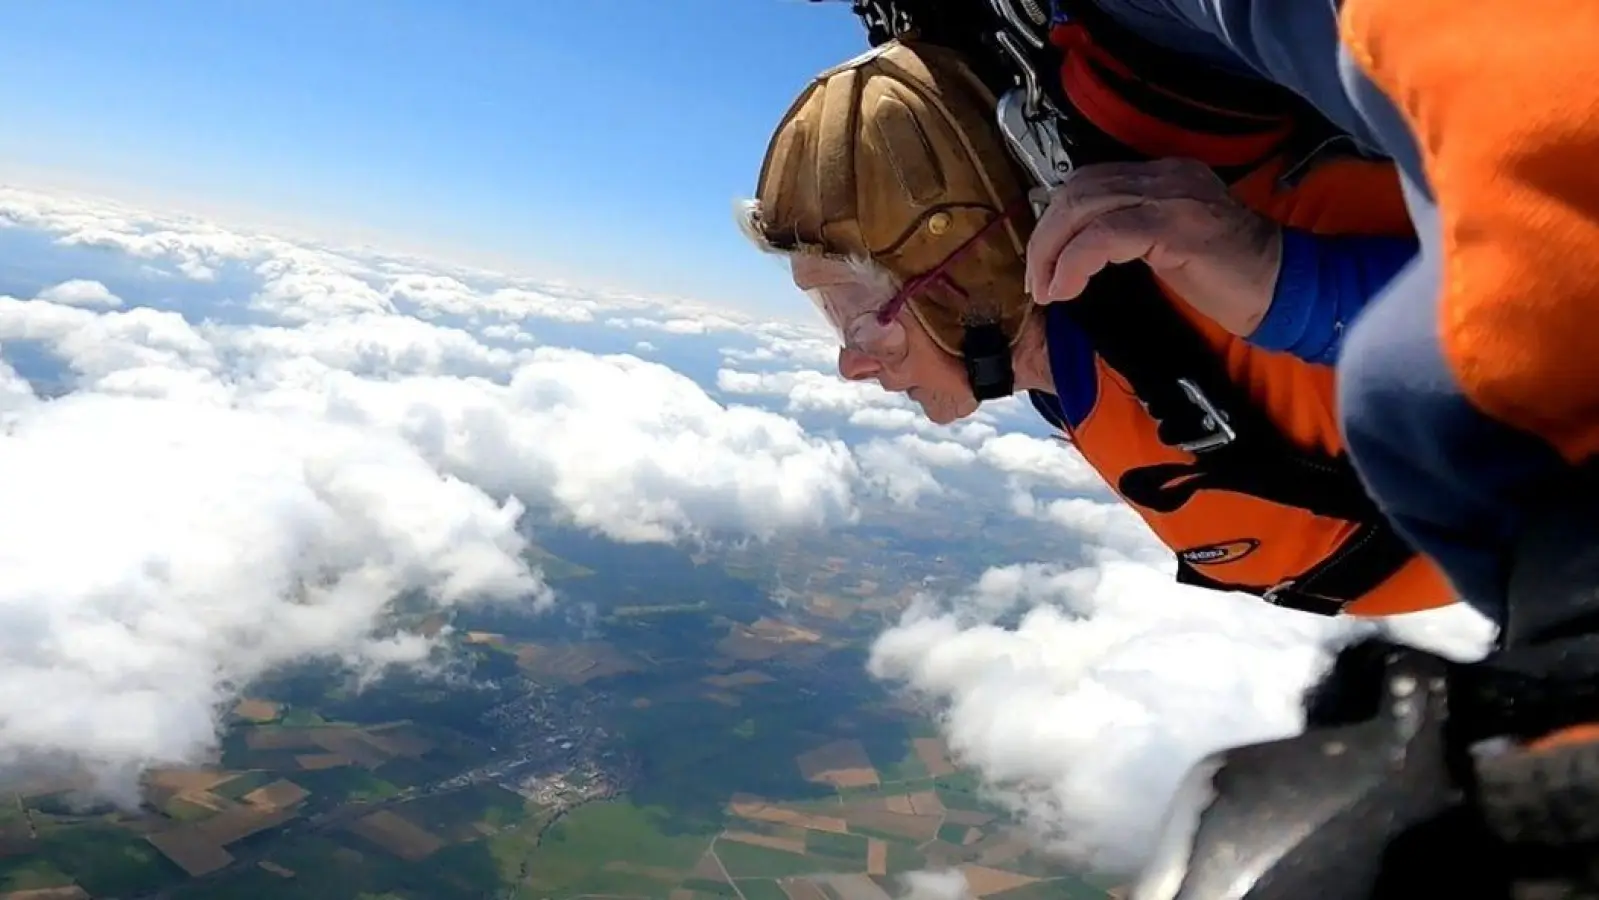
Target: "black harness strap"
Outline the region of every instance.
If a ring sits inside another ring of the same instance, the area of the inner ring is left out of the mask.
[[[1219,582],[1179,559],[1178,580],[1184,584],[1252,593],[1280,606],[1332,616],[1392,575],[1415,554],[1372,503],[1348,459],[1315,453],[1292,444],[1230,378],[1221,361],[1160,290],[1145,264],[1108,266],[1078,299],[1054,306],[1086,332],[1097,353],[1124,378],[1157,423],[1161,442],[1193,455],[1193,462],[1156,464],[1127,471],[1116,487],[1129,502],[1165,514],[1179,509],[1201,490],[1243,494],[1361,525],[1325,561],[1279,585],[1244,586]]]

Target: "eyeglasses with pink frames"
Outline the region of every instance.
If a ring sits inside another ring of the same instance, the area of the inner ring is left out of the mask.
[[[937,287],[951,292],[961,301],[969,301],[969,295],[948,274],[949,269],[983,238],[1030,205],[1024,202],[995,216],[930,270],[906,280],[886,302],[874,305],[868,295],[874,292],[874,287],[854,281],[844,284],[816,286],[806,291],[835,330],[844,346],[886,362],[895,362],[903,356],[906,347],[905,332],[899,316],[908,301],[930,288]]]

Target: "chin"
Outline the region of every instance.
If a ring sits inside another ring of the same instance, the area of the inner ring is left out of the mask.
[[[969,409],[964,408],[966,404],[958,406],[948,403],[937,403],[933,404],[919,403],[926,418],[934,424],[942,426],[949,425],[970,415],[976,410],[975,404]]]

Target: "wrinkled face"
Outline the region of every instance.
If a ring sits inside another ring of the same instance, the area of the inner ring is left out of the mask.
[[[979,405],[968,383],[962,361],[938,347],[913,313],[901,303],[895,303],[895,287],[881,277],[839,260],[808,256],[791,257],[791,270],[794,283],[814,300],[841,339],[838,366],[841,377],[851,381],[875,380],[886,391],[905,394],[919,405],[927,417],[936,424],[948,424],[975,413]]]

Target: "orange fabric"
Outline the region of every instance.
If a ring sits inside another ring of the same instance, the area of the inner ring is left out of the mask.
[[[1572,462],[1582,462],[1599,452],[1599,188],[1599,58],[1593,46],[1599,31],[1599,4],[1589,0],[1345,0],[1339,15],[1342,37],[1355,61],[1396,106],[1411,128],[1438,208],[1443,258],[1439,327],[1443,351],[1463,391],[1484,413],[1541,437]]]
[[[1228,554],[1220,562],[1195,564],[1208,577],[1241,587],[1270,587],[1295,576],[1327,558],[1354,531],[1355,525],[1245,495],[1204,491],[1173,513],[1159,513],[1132,505],[1166,545],[1178,550],[1222,544],[1259,542],[1250,552]],[[1295,189],[1279,189],[1280,160],[1235,184],[1234,193],[1243,203],[1282,223],[1320,233],[1409,234],[1411,228],[1393,165],[1352,159],[1327,162],[1312,169]],[[1287,354],[1256,348],[1202,316],[1171,294],[1178,309],[1225,360],[1227,371],[1289,439],[1303,447],[1337,455],[1342,447],[1335,409],[1335,378],[1331,367],[1310,364]],[[1194,456],[1161,443],[1155,425],[1122,378],[1100,361],[1097,405],[1074,432],[1075,443],[1088,461],[1114,486],[1128,469],[1166,462],[1191,462]],[[1438,607],[1455,601],[1447,581],[1434,564],[1419,556],[1372,592],[1344,608],[1352,616],[1381,616]]]
[[[1599,724],[1588,723],[1561,729],[1527,743],[1524,748],[1532,752],[1543,752],[1584,743],[1599,741]]]
[[[1267,588],[1284,582],[1324,561],[1356,529],[1354,525],[1245,495],[1201,491],[1174,513],[1159,513],[1130,504],[1173,551],[1214,547],[1211,558],[1189,560],[1206,577],[1242,588]],[[1312,166],[1292,189],[1279,184],[1285,161],[1276,157],[1233,185],[1233,193],[1242,202],[1279,223],[1319,233],[1405,235],[1414,232],[1392,163],[1336,158]],[[1218,167],[1260,160],[1285,138],[1284,119],[1262,118],[1252,134],[1201,133],[1162,122],[1126,101],[1087,64],[1089,59],[1125,75],[1132,74],[1082,32],[1057,28],[1051,39],[1066,53],[1060,75],[1076,112],[1130,148],[1150,156],[1188,156]],[[1336,411],[1335,374],[1330,367],[1310,364],[1288,354],[1259,349],[1232,335],[1168,291],[1176,307],[1223,359],[1228,373],[1293,443],[1334,456],[1343,451]],[[1114,487],[1128,470],[1163,463],[1192,462],[1193,456],[1160,442],[1155,425],[1123,379],[1100,360],[1096,404],[1072,435],[1081,453]],[[1382,616],[1438,607],[1455,602],[1453,591],[1437,566],[1419,555],[1372,592],[1344,607],[1349,616]],[[1155,84],[1145,86],[1168,95],[1180,96]]]

